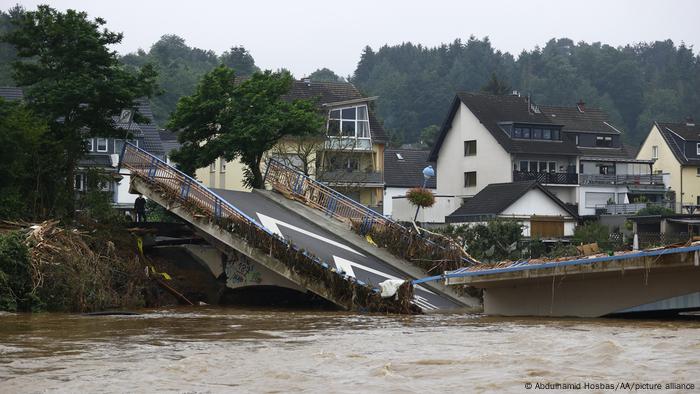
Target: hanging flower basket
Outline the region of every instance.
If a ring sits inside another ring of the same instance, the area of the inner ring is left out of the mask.
[[[435,198],[432,192],[425,188],[414,188],[409,190],[406,194],[406,196],[410,203],[414,205],[419,207],[426,208],[433,206],[435,202]]]

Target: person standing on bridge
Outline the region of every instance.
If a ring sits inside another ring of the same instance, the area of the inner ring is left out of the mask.
[[[136,214],[136,222],[146,222],[145,210],[146,200],[141,194],[139,194],[134,203],[134,207]]]

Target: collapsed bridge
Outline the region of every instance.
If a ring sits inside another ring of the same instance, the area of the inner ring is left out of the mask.
[[[319,296],[346,310],[361,310],[400,313],[412,313],[479,308],[479,300],[459,294],[452,289],[439,283],[423,284],[413,287],[410,280],[426,276],[426,271],[391,253],[386,249],[377,247],[368,236],[379,229],[389,229],[400,232],[405,230],[398,224],[278,162],[269,162],[266,179],[279,193],[268,191],[241,192],[209,188],[149,153],[131,144],[125,144],[120,161],[121,168],[129,172],[132,192],[140,193],[162,206],[185,221],[218,251],[219,256],[193,245],[190,251],[201,258],[215,276],[226,275],[228,288],[264,286],[279,286]],[[377,284],[388,279],[409,280],[399,289],[396,297],[382,298]],[[445,246],[433,245],[429,241],[407,235],[401,237],[420,250],[432,250],[440,256]],[[360,230],[360,234],[348,228],[348,224]]]

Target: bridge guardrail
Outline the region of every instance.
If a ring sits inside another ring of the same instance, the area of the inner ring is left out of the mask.
[[[359,203],[299,171],[271,158],[268,162],[265,174],[264,181],[268,183],[276,190],[283,193],[289,193],[302,199],[310,206],[321,211],[334,218],[360,223],[359,231],[362,236],[369,233],[375,225],[391,229],[405,238],[409,238],[409,243],[413,242],[422,243],[424,248],[431,249],[433,256],[459,253],[459,260],[462,264],[471,265],[479,262],[462,256],[463,252],[454,247],[445,247],[423,236],[417,236],[404,226]],[[407,258],[406,254],[398,257]],[[450,260],[443,257],[443,261]]]
[[[383,300],[379,295],[378,290],[359,280],[336,271],[316,257],[297,247],[292,243],[276,235],[261,224],[197,181],[183,172],[169,165],[159,158],[129,143],[125,143],[120,156],[119,166],[131,170],[131,176],[139,177],[149,183],[167,189],[171,196],[176,196],[178,200],[192,204],[213,217],[218,225],[233,232],[236,226],[256,229],[252,237],[245,239],[253,246],[263,250],[268,254],[289,265],[296,271],[301,270],[285,253],[290,250],[304,262],[308,264],[306,271],[313,275],[317,275],[321,272],[326,275],[330,273],[336,277],[330,280],[332,286],[337,286],[333,291],[342,292],[340,297],[345,296],[361,307],[377,311],[387,311],[395,313],[415,313],[403,298],[399,300]],[[351,288],[337,289],[338,278],[348,284]],[[260,234],[267,234],[267,240],[253,239]],[[357,288],[365,289],[361,298]],[[226,225],[226,221],[233,222],[234,226]],[[316,266],[315,270],[308,271],[310,266]],[[412,288],[409,293],[412,299]]]

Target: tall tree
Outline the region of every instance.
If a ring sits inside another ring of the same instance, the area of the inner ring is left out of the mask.
[[[137,72],[128,72],[119,61],[117,55],[107,47],[121,42],[122,34],[112,32],[102,27],[106,22],[100,18],[89,20],[86,13],[73,10],[61,12],[42,4],[34,11],[25,12],[12,20],[17,29],[2,37],[5,41],[15,46],[19,60],[13,63],[15,80],[19,86],[26,86],[25,94],[29,108],[45,119],[49,127],[49,138],[59,147],[61,155],[60,162],[65,186],[62,190],[64,213],[72,216],[74,207],[73,182],[77,163],[84,153],[86,137],[117,135],[113,118],[123,109],[134,107],[136,98],[150,96],[155,88],[155,70],[149,65],[145,65]],[[144,116],[136,115],[138,121],[147,121]]]
[[[505,95],[511,92],[511,86],[506,83],[506,82],[499,79],[495,72],[491,73],[491,78],[488,83],[482,86],[481,90],[482,92],[491,93],[495,95]]]
[[[14,81],[12,77],[12,70],[11,65],[16,59],[16,50],[10,43],[0,42],[0,86],[14,86]],[[4,35],[15,29],[12,20],[17,18],[25,11],[21,6],[17,5],[6,12],[0,10],[0,36]]]
[[[221,63],[233,69],[238,76],[247,76],[261,70],[255,65],[255,62],[251,54],[242,46],[233,46],[230,50],[223,53],[219,59]]]
[[[245,176],[247,185],[257,189],[264,186],[260,166],[264,153],[268,151],[283,137],[318,133],[324,122],[312,102],[305,100],[286,101],[283,97],[290,90],[293,80],[290,74],[283,72],[275,73],[268,71],[256,73],[240,84],[236,84],[233,70],[223,65],[204,75],[193,95],[181,99],[168,125],[170,129],[181,130],[179,138],[184,146],[172,156],[186,172],[193,173],[196,168],[205,167],[221,156],[228,161],[239,159],[246,167]]]
[[[339,76],[331,70],[327,68],[321,68],[323,69],[318,69],[311,73],[308,77],[310,80],[320,82],[345,82],[344,78]]]

